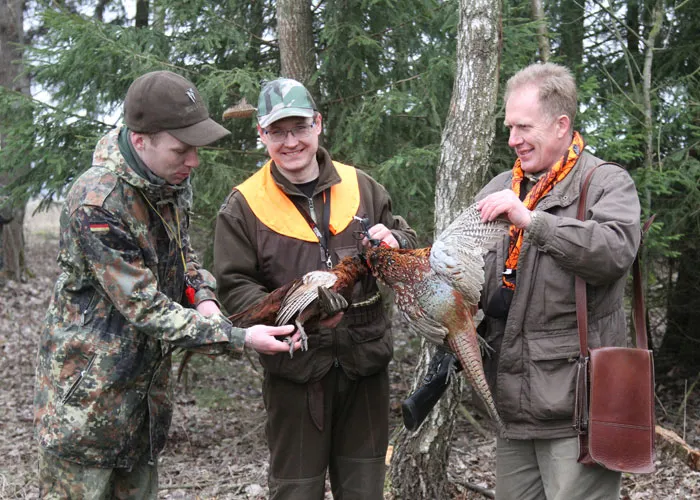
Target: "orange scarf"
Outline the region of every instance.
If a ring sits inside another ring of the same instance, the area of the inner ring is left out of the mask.
[[[570,145],[566,153],[547,173],[540,178],[524,199],[523,203],[529,210],[533,210],[537,204],[553,187],[567,176],[577,161],[585,146],[585,142],[580,134],[575,131]],[[508,254],[505,264],[506,270],[516,270],[522,244],[524,231],[512,224],[509,231],[510,239]],[[524,173],[521,167],[521,162],[519,158],[514,163],[511,188],[519,198],[521,194],[521,184],[524,178]],[[508,281],[506,273],[502,278],[504,287],[515,289],[515,282]]]

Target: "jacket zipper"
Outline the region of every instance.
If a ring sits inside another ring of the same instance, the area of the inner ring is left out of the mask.
[[[75,380],[62,400],[61,403],[63,405],[72,397],[74,393],[80,385],[88,371],[89,371],[97,356],[97,353],[93,354],[85,368],[80,372],[79,377]]]

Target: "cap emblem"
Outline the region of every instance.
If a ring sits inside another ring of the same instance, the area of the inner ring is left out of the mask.
[[[192,102],[192,103],[196,103],[195,93],[194,89],[190,87],[185,92],[187,96]]]

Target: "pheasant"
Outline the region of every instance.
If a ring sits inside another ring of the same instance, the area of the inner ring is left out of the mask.
[[[504,427],[487,384],[483,368],[479,342],[484,340],[477,335],[473,317],[477,310],[482,285],[484,281],[483,260],[484,247],[491,241],[505,234],[509,226],[506,221],[498,220],[482,224],[479,212],[474,204],[461,213],[437,238],[431,247],[410,250],[406,249],[392,249],[382,244],[366,249],[366,261],[373,275],[395,292],[395,300],[399,309],[407,320],[409,329],[437,345],[449,347],[461,362],[466,377],[484,402],[491,416],[501,431]]]
[[[308,349],[308,338],[303,326],[307,322],[334,315],[348,308],[351,298],[354,284],[368,273],[368,268],[359,256],[343,258],[338,264],[328,271],[312,271],[275,290],[247,309],[229,317],[234,326],[246,328],[255,324],[268,324],[283,325],[293,321],[301,335],[301,350]],[[293,344],[290,344],[290,357],[293,353]]]
[[[274,290],[245,310],[228,317],[234,327],[247,328],[257,324],[276,325],[283,325],[293,321],[300,333],[302,350],[308,350],[308,338],[303,325],[312,321],[330,317],[347,309],[351,299],[354,283],[368,273],[368,268],[359,256],[343,258],[338,264],[328,271],[312,271]],[[194,351],[186,351],[178,371],[178,381],[179,381]],[[289,336],[287,340],[290,346],[289,355],[293,356],[294,344]]]
[[[301,351],[308,350],[308,337],[303,325],[312,321],[331,317],[348,308],[355,282],[367,274],[368,270],[363,260],[358,256],[343,258],[338,264],[328,271],[312,271],[272,291],[261,300],[244,310],[228,317],[233,325],[240,328],[246,328],[256,325],[284,325],[293,320],[301,337]],[[177,371],[177,380],[179,381],[194,351],[186,351]],[[294,342],[287,336],[290,357],[294,356]]]

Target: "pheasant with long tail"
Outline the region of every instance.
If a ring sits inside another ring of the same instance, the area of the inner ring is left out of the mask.
[[[483,267],[485,247],[494,240],[504,235],[509,226],[508,222],[499,220],[483,223],[475,203],[462,212],[437,238],[431,247],[410,250],[406,249],[392,249],[382,245],[366,249],[366,261],[375,277],[394,291],[396,304],[407,320],[410,329],[435,344],[449,347],[461,362],[467,379],[482,399],[500,431],[504,425],[498,413],[484,373],[478,336],[473,317],[476,312],[484,279]]]

